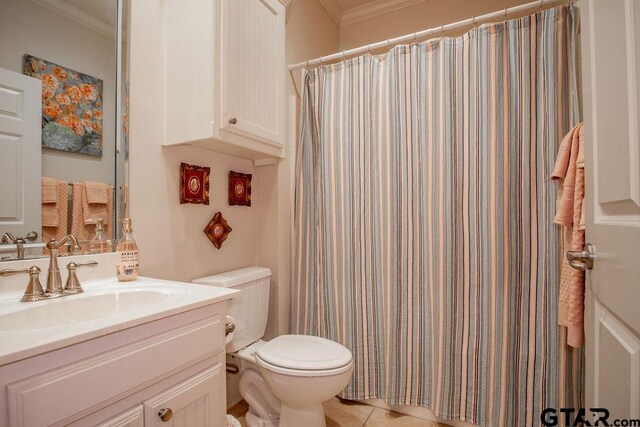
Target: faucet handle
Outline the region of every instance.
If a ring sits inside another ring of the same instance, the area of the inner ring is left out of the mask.
[[[98,265],[98,261],[92,261],[85,263],[79,263],[71,262],[66,266],[69,272],[66,284],[64,288],[64,294],[75,294],[85,292],[82,288],[76,273],[77,268],[86,267],[94,267]]]
[[[37,232],[31,231],[23,237],[15,237],[9,232],[3,234],[1,238],[1,242],[7,244],[11,244],[26,243],[26,240],[35,241],[39,236]]]
[[[34,265],[29,268],[21,270],[17,270],[5,269],[0,271],[0,276],[4,277],[13,275],[26,273],[30,275],[30,279],[21,301],[22,302],[28,302],[37,301],[45,298],[45,294],[39,279],[39,275],[42,269]]]

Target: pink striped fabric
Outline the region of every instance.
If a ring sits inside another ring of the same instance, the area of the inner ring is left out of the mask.
[[[297,154],[293,259],[292,331],[323,336],[341,342],[353,351],[355,362],[354,378],[342,396],[351,399],[382,398],[392,405],[418,405],[430,408],[440,417],[488,426],[540,426],[540,413],[546,407],[581,406],[582,353],[566,346],[564,334],[557,325],[560,235],[553,223],[556,188],[548,179],[561,137],[578,121],[575,72],[575,27],[572,7],[559,7],[505,23],[481,26],[460,37],[395,47],[382,59],[367,55],[313,70],[306,74],[301,115],[301,135]]]

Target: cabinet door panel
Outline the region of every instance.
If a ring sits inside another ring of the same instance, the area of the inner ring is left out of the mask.
[[[223,94],[222,123],[223,130],[268,143],[282,144],[284,132],[284,94],[283,90],[284,76],[284,8],[278,0],[222,0],[222,26],[221,30],[222,48],[222,66],[223,74],[221,90]]]
[[[165,81],[165,97],[166,143],[173,144],[215,137],[214,108],[214,74],[215,36],[214,32],[215,4],[213,0],[190,0],[188,1],[168,1],[165,6]]]
[[[150,427],[156,426],[189,427],[195,427],[224,426],[225,420],[224,372],[222,362],[194,376],[144,403],[144,410],[145,426]],[[163,410],[166,414],[169,410],[171,415],[163,421],[160,416]]]
[[[144,427],[144,416],[143,405],[139,405],[134,408],[121,414],[106,422],[100,424],[96,427]]]

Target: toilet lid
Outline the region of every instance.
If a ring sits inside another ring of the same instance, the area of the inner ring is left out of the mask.
[[[257,352],[257,356],[268,363],[285,368],[303,370],[321,370],[332,369],[344,366],[348,364],[352,361],[352,354],[347,348],[333,341],[320,337],[304,335],[282,335],[262,345]]]

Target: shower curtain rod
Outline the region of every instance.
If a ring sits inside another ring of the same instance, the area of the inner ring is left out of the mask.
[[[512,7],[448,24],[444,24],[439,27],[428,29],[370,44],[329,55],[291,65],[288,68],[298,96],[300,95],[294,78],[293,71],[304,68],[308,68],[317,65],[323,65],[328,62],[340,59],[342,60],[351,57],[377,49],[384,48],[388,48],[406,42],[413,41],[437,34],[442,35],[447,31],[463,28],[471,25],[475,26],[498,18],[502,18],[506,21],[509,14],[520,13],[536,9],[540,10],[562,4],[567,3],[567,0],[538,0],[532,2]]]

